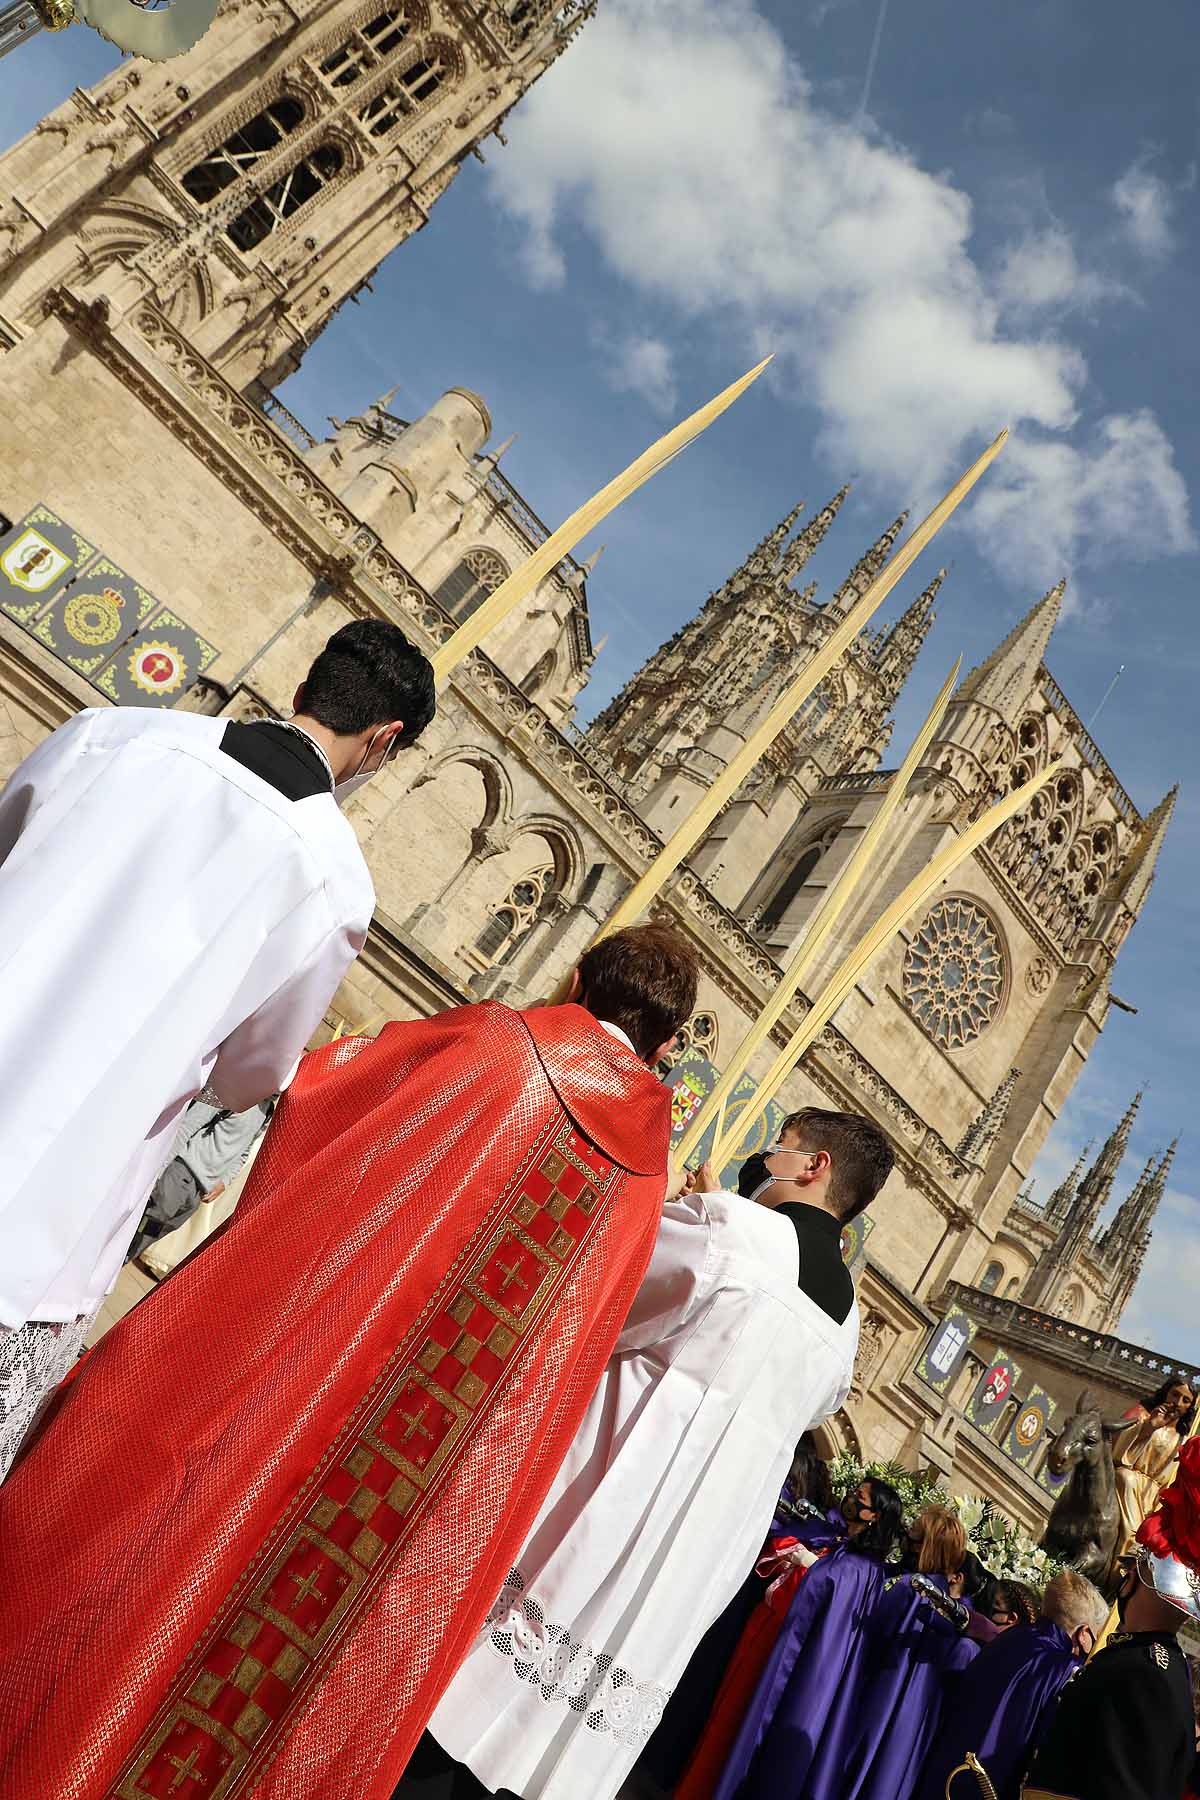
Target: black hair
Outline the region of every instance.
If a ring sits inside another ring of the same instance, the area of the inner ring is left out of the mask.
[[[891,1553],[903,1528],[903,1509],[900,1496],[889,1483],[869,1477],[868,1484],[871,1491],[871,1507],[878,1517],[848,1539],[848,1548],[858,1554],[868,1555],[884,1562]]]
[[[796,1447],[788,1478],[788,1483],[796,1499],[803,1499],[825,1512],[833,1503],[833,1493],[827,1466],[819,1455],[811,1432],[804,1432]]]
[[[999,1584],[974,1551],[968,1548],[964,1556],[961,1571],[963,1578],[963,1593],[981,1612],[990,1612],[995,1590]]]
[[[304,681],[300,710],[339,736],[353,736],[398,719],[403,720],[405,728],[396,741],[403,746],[413,743],[435,715],[434,676],[429,659],[407,639],[402,629],[388,620],[376,618],[353,620],[334,634],[314,661]]]

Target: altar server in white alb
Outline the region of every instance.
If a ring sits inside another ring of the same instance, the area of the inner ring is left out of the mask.
[[[180,711],[87,709],[57,730],[18,767],[0,797],[0,1303],[0,1479],[45,1396],[74,1361],[91,1319],[116,1279],[152,1185],[169,1156],[179,1114],[207,1083],[223,1106],[242,1112],[284,1085],[347,968],[364,942],[375,899],[363,856],[338,801],[425,727],[434,711],[432,670],[426,658],[388,621],[350,623],[331,638],[298,691],[294,721],[242,724]]]
[[[891,1170],[895,1154],[881,1129],[860,1115],[808,1110],[786,1120],[783,1136],[801,1148],[770,1152],[743,1165],[740,1194],[702,1190],[667,1203],[650,1268],[591,1408],[484,1630],[445,1693],[394,1800],[457,1800],[502,1790],[527,1800],[609,1800],[618,1793],[702,1635],[736,1592],[761,1549],[799,1437],[841,1407],[849,1390],[859,1333],[854,1288],[840,1250],[841,1227],[872,1202]]]

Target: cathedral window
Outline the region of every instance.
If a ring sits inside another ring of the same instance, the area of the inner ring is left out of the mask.
[[[659,1073],[664,1076],[670,1072],[680,1058],[690,1051],[715,1063],[719,1040],[718,1022],[715,1014],[706,1010],[695,1013],[679,1031],[670,1054],[656,1065]]]
[[[1005,960],[999,936],[986,912],[967,898],[940,900],[927,915],[909,945],[903,961],[902,988],[906,1006],[919,1023],[944,1050],[960,1049],[974,1040],[996,1017],[1003,998],[1005,983]]]
[[[300,126],[304,118],[304,109],[301,103],[290,96],[284,96],[265,108],[182,176],[182,186],[201,205],[210,204],[222,192],[274,151],[283,140]]]
[[[411,7],[401,6],[386,10],[357,28],[347,41],[328,54],[318,65],[321,73],[332,86],[338,89],[352,85],[410,37],[414,29],[414,16]]]
[[[435,92],[445,78],[446,70],[442,61],[435,55],[431,60],[422,57],[411,63],[359,109],[357,116],[361,124],[375,137],[385,136]]]
[[[826,851],[835,840],[845,822],[844,818],[839,818],[828,826],[819,838],[804,848],[796,862],[762,909],[759,934],[767,936],[779,929],[793,903]]]
[[[246,251],[263,241],[311,200],[325,185],[339,174],[344,164],[343,152],[334,145],[327,143],[318,146],[288,169],[248,205],[228,226],[226,233],[239,249]]]
[[[553,887],[555,870],[551,865],[533,871],[514,883],[498,906],[489,908],[489,917],[474,945],[467,952],[468,959],[480,969],[492,968],[511,954],[537,919],[542,904]]]
[[[993,1261],[988,1263],[979,1281],[980,1291],[990,1294],[996,1292],[1003,1276],[1003,1265],[999,1262]]]
[[[553,650],[547,650],[520,683],[521,691],[528,696],[534,696],[549,683],[554,674],[557,660]]]
[[[508,576],[509,571],[501,558],[489,549],[481,548],[469,552],[442,582],[435,592],[434,598],[456,619],[462,621],[470,617]]]
[[[1084,1302],[1084,1292],[1078,1284],[1074,1284],[1066,1290],[1055,1309],[1060,1317],[1066,1320],[1074,1320],[1080,1316]]]

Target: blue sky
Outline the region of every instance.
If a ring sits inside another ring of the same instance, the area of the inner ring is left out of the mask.
[[[490,141],[435,210],[430,227],[388,261],[360,305],[345,307],[283,395],[314,430],[398,383],[396,409],[419,410],[452,383],[478,388],[491,406],[498,438],[519,433],[504,466],[540,513],[554,523],[668,425],[772,347],[778,360],[756,389],[598,534],[608,550],[590,586],[594,637],[609,634],[586,704],[593,711],[799,496],[814,510],[848,477],[856,487],[813,571],[827,589],[898,510],[926,505],[1003,423],[1015,436],[978,496],[895,597],[899,606],[948,559],[940,617],[899,713],[896,743],[905,741],[957,652],[972,665],[1061,573],[1070,575],[1069,609],[1050,648],[1050,668],[1087,721],[1121,663],[1125,671],[1095,730],[1102,749],[1143,810],[1179,778],[1181,802],[1148,911],[1122,955],[1113,987],[1138,1015],[1115,1012],[1038,1167],[1043,1194],[1088,1137],[1103,1133],[1139,1083],[1150,1083],[1122,1184],[1131,1184],[1146,1154],[1186,1127],[1197,1046],[1193,886],[1200,867],[1200,783],[1196,783],[1198,377],[1200,49],[1189,8],[1135,10],[1110,0],[983,9],[922,0],[600,0],[599,17],[510,119],[508,149]],[[1122,1334],[1200,1360],[1192,1303],[1200,1270],[1200,1138],[1185,1137],[1150,1262]],[[114,53],[88,31],[32,43],[0,66],[5,118],[14,133],[111,64]]]

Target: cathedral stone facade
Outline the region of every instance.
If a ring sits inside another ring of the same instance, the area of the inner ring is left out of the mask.
[[[588,9],[559,0],[371,0],[229,0],[197,49],[165,66],[131,62],[57,109],[0,161],[0,339],[8,404],[0,421],[0,775],[77,707],[133,698],[243,719],[283,713],[313,653],[348,617],[387,616],[433,647],[549,533],[505,475],[485,399],[455,388],[406,421],[383,399],[318,441],[271,391],[385,255],[421,226],[465,158],[566,46]],[[960,687],[910,796],[811,979],[816,986],[903,885],[994,798],[1055,757],[1063,772],[890,942],[784,1087],[782,1102],[862,1109],[888,1128],[899,1157],[859,1275],[864,1328],[854,1393],[827,1442],[937,1465],[1035,1522],[1046,1490],[913,1369],[948,1305],[976,1304],[980,1344],[1003,1305],[1108,1339],[1135,1280],[1172,1153],[1152,1163],[1108,1221],[1133,1114],[1042,1209],[1025,1192],[1035,1160],[1108,1017],[1113,963],[1149,892],[1174,793],[1144,814],[1125,791],[1046,666],[1063,585],[1042,598]],[[846,489],[811,517],[796,506],[583,732],[573,717],[593,659],[586,565],[567,558],[454,675],[427,735],[350,804],[380,898],[368,947],[336,998],[327,1029],[353,1030],[486,996],[524,1005],[545,998],[673,827],[888,558],[905,521],[892,522],[827,600],[800,582],[810,554],[836,523]],[[891,712],[933,621],[942,571],[889,624],[859,640],[744,785],[658,905],[694,941],[704,975],[690,1044],[720,1064],[761,1008],[818,903],[887,793]],[[1070,1365],[1037,1364],[1063,1406]],[[778,1028],[781,1043],[808,1005],[800,994]],[[972,1346],[954,1392],[980,1359]]]

